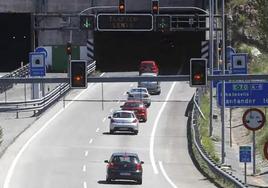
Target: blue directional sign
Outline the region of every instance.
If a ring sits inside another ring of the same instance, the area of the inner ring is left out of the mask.
[[[235,54],[231,54],[231,66],[232,74],[247,74],[248,55],[247,53],[237,53]]]
[[[229,108],[232,107],[267,107],[268,105],[268,82],[226,82],[225,85],[225,107]],[[217,102],[219,106],[222,106],[222,82],[217,83]]]
[[[213,75],[220,75],[222,72],[222,70],[213,70]],[[221,81],[219,80],[214,80],[212,81],[213,83],[213,88],[216,88],[218,83]],[[229,70],[225,70],[225,74],[229,74],[231,72]]]
[[[239,149],[239,155],[240,153],[239,158],[239,160],[240,162],[249,163],[251,162],[251,146],[240,146]]]
[[[45,62],[45,53],[43,52],[31,52],[29,53],[30,69],[30,76],[45,76],[46,71]]]

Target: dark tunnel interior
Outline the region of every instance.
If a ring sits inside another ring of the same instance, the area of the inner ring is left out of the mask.
[[[182,74],[189,74],[189,64],[190,58],[196,58],[200,57],[201,51],[201,41],[204,40],[204,32],[94,32],[94,43],[95,59],[97,62],[97,69],[103,72],[115,72],[138,71],[139,63],[143,60],[153,60],[157,62],[159,66],[160,74],[165,75]]]

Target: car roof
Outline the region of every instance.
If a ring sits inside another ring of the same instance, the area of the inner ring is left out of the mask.
[[[129,152],[116,152],[111,155],[113,156],[133,156],[138,157],[138,154]]]
[[[148,88],[142,87],[134,87],[136,88],[131,88],[131,90],[138,89],[148,90],[146,89]]]
[[[158,76],[156,75],[158,74],[154,73],[149,72],[151,73],[147,72],[145,73],[143,73],[139,76]]]
[[[141,61],[141,64],[154,64],[156,62],[152,60],[147,60],[145,61]]]

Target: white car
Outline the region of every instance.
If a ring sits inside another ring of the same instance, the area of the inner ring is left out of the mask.
[[[150,94],[149,93],[147,89],[148,88],[142,87],[138,87],[136,88],[129,89],[131,90],[127,92],[128,95],[132,93],[137,93],[138,92]]]
[[[129,93],[127,99],[127,100],[136,101],[142,101],[147,108],[151,105],[151,101],[150,94],[141,92],[131,92],[133,93]]]
[[[114,111],[112,115],[108,117],[110,120],[110,134],[112,134],[116,131],[129,131],[135,133],[133,134],[138,134],[139,128],[138,129],[139,123],[139,121],[133,111],[121,110],[116,110],[118,111]]]

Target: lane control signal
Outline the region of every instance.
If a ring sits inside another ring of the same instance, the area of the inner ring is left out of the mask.
[[[159,14],[159,0],[152,0],[152,14]]]
[[[125,6],[125,0],[119,0],[118,9],[119,13],[123,14],[126,13]]]
[[[190,61],[190,85],[191,87],[206,86],[207,84],[207,59],[201,58],[191,58]]]
[[[71,88],[87,88],[87,62],[83,60],[71,60],[70,65],[70,84]]]

